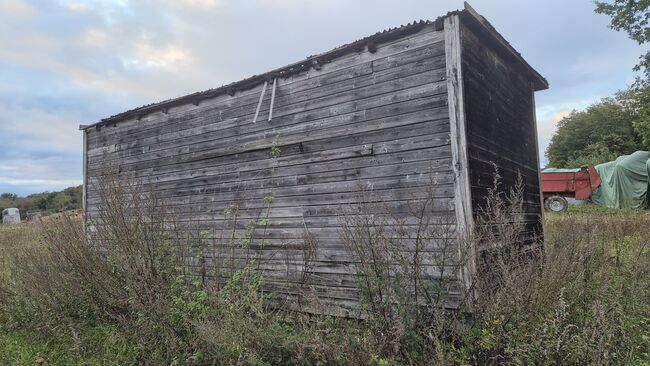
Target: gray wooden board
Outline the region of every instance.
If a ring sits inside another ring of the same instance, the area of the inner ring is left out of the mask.
[[[413,139],[417,136],[425,136],[431,134],[431,146],[437,146],[442,141],[448,140],[449,124],[444,120],[415,123],[408,128],[396,127],[359,134],[354,133],[345,136],[302,142],[298,145],[281,147],[281,155],[277,158],[272,157],[269,149],[247,152],[213,159],[187,163],[177,166],[159,167],[155,166],[145,169],[132,177],[146,176],[146,181],[159,183],[164,181],[186,179],[217,174],[242,174],[248,171],[258,171],[254,174],[277,174],[296,165],[296,169],[291,169],[294,174],[300,174],[297,165],[310,164],[305,169],[312,171],[319,171],[315,168],[332,164],[327,161],[333,160],[328,150],[333,154],[340,149],[347,149],[347,151],[364,151],[365,145],[372,144],[372,154],[340,161],[336,164],[344,164],[352,162],[368,161],[370,166],[376,165],[377,155],[380,155],[385,164],[390,164],[390,160],[397,158],[402,162],[408,161],[408,153],[400,152],[412,150],[409,145],[421,144],[423,140]],[[432,160],[440,158],[446,152],[450,154],[447,148],[436,148],[432,155],[426,156],[419,152],[426,152],[432,149],[419,145],[411,154],[419,155]],[[92,171],[96,174],[102,171],[102,168]],[[327,166],[327,171],[333,168]],[[357,163],[356,168],[361,167]]]
[[[189,197],[208,197],[211,202],[229,202],[241,199],[248,200],[257,199],[261,200],[269,196],[273,198],[277,205],[277,199],[314,194],[320,194],[358,191],[362,188],[371,189],[379,194],[386,189],[408,187],[426,187],[434,183],[436,188],[435,192],[436,196],[445,197],[449,195],[446,185],[453,183],[453,176],[447,171],[428,172],[426,165],[421,165],[421,171],[402,170],[393,174],[383,173],[366,179],[360,178],[331,182],[302,184],[290,179],[284,181],[287,185],[271,184],[260,185],[252,184],[245,185],[245,183],[224,188],[218,185],[212,186],[182,188],[174,190],[162,190],[158,198],[164,199],[166,204],[197,202]],[[89,198],[89,203],[98,203],[99,196]]]
[[[224,270],[235,270],[245,264],[250,250],[237,248],[228,253],[229,245],[218,237],[226,231],[241,239],[251,234],[250,224],[268,216],[268,227],[258,227],[253,231],[251,247],[267,280],[265,286],[288,299],[295,295],[295,274],[304,270],[304,252],[300,247],[306,229],[318,243],[310,275],[320,279],[311,284],[313,291],[331,305],[325,312],[350,314],[355,311],[358,296],[355,259],[341,242],[341,210],[357,207],[366,195],[402,220],[408,232],[417,230],[417,220],[409,215],[410,204],[428,198],[427,188],[435,184],[431,207],[431,227],[437,234],[421,250],[431,258],[423,263],[432,277],[452,272],[458,264],[452,257],[442,267],[432,257],[453,248],[455,194],[447,98],[446,59],[442,33],[425,26],[424,31],[379,46],[376,53],[363,52],[348,54],[321,68],[278,80],[273,106],[273,119],[268,121],[271,92],[262,97],[257,122],[253,122],[261,92],[261,86],[233,95],[222,95],[193,104],[173,107],[165,113],[157,112],[88,130],[88,165],[87,214],[101,222],[102,210],[98,181],[108,162],[113,162],[123,176],[145,184],[187,230],[190,269],[203,276],[210,266],[219,265]],[[238,220],[235,224],[224,217],[224,211],[237,206]],[[405,254],[414,248],[414,238],[401,238]],[[223,265],[230,260],[236,265],[229,268]],[[388,217],[385,213],[377,212],[377,218]],[[273,197],[270,209],[266,197]]]
[[[284,250],[268,251],[258,251],[254,253],[231,253],[224,248],[223,252],[218,252],[213,256],[210,252],[203,255],[199,253],[195,256],[188,255],[185,259],[196,266],[204,266],[205,270],[212,269],[213,274],[216,269],[229,271],[241,269],[250,259],[255,259],[255,266],[264,264],[264,269],[273,269],[282,268],[296,272],[306,272],[328,274],[340,272],[331,272],[331,267],[338,267],[337,264],[351,266],[346,274],[353,275],[357,274],[358,261],[350,259],[350,254],[344,250],[339,257],[329,254],[318,254],[306,264],[302,254],[287,254]],[[419,253],[422,258],[421,265],[423,272],[427,271],[427,275],[438,278],[454,275],[458,268],[459,259],[451,254],[430,252],[428,253]],[[393,267],[397,271],[404,267],[399,262],[393,261]]]
[[[287,260],[293,262],[302,262],[304,258],[304,249],[295,249],[297,243],[292,246],[286,245],[272,245],[268,243],[246,249],[237,244],[233,249],[230,243],[226,243],[216,242],[206,238],[203,242],[197,242],[190,244],[197,254],[204,253],[210,264],[210,258],[215,258],[221,255],[221,260],[229,260],[231,253],[234,254],[234,258],[245,258],[249,251],[253,252],[256,258],[261,260],[274,259]],[[457,265],[458,258],[450,251],[445,251],[446,248],[456,248],[456,243],[444,243],[445,240],[451,241],[451,238],[443,239],[431,239],[418,248],[420,253],[424,253],[423,258],[423,265],[443,265],[442,259],[450,259],[446,265]],[[329,261],[336,262],[357,262],[354,258],[350,259],[350,253],[346,247],[323,248],[317,247],[314,254],[314,260],[325,262]],[[414,246],[415,239],[404,240],[400,237],[395,239],[400,243],[404,243],[404,247],[410,250],[400,250],[400,252],[407,256],[415,253]]]
[[[144,137],[138,132],[120,138],[116,141],[118,150],[122,151],[124,154],[141,152],[144,146],[152,145],[153,151],[184,144],[193,138],[199,137],[205,140],[212,133],[222,134],[236,133],[235,127],[240,128],[248,124],[254,125],[248,127],[249,131],[252,127],[266,128],[270,125],[276,127],[283,122],[276,111],[272,123],[259,123],[253,124],[250,117],[250,113],[243,115],[239,115],[226,109],[216,109],[212,111],[207,111],[193,119],[187,119],[184,124],[185,130],[167,132],[164,128],[159,129],[157,134],[151,137]],[[384,76],[373,73],[363,80],[353,79],[348,83],[344,83],[332,89],[327,89],[327,94],[332,95],[369,85],[377,86],[386,81],[400,79],[406,76],[419,74],[432,70],[444,70],[444,61],[443,57],[437,57],[435,62],[425,59],[426,62],[410,64],[405,66],[397,72],[389,69],[391,73]],[[286,93],[293,104],[300,102],[300,98],[296,98],[290,92],[283,90],[279,95]],[[431,81],[444,78],[444,72],[437,72],[431,75]],[[92,157],[101,154],[103,148],[99,146],[89,152]],[[275,103],[282,106],[286,109],[292,105],[287,102],[282,104],[282,97],[277,97]],[[308,94],[310,100],[327,97],[327,95],[318,96],[312,92]],[[186,128],[190,125],[201,124],[193,128]]]
[[[114,127],[107,127],[113,130],[116,140],[107,139],[110,134],[106,134],[101,142],[104,146],[121,142],[122,141],[131,141],[134,139],[143,139],[148,136],[155,137],[161,134],[168,133],[174,133],[181,134],[188,129],[195,127],[200,127],[206,125],[206,116],[212,116],[208,119],[218,124],[220,130],[235,127],[239,124],[252,124],[252,119],[253,113],[247,109],[241,110],[238,113],[231,110],[225,109],[218,105],[201,114],[196,110],[196,116],[186,116],[178,119],[176,128],[167,127],[164,124],[154,129],[149,130],[146,134],[141,130],[129,131],[123,131],[119,124]],[[407,68],[401,72],[411,74],[425,69],[421,67],[410,70]],[[274,118],[273,126],[278,122],[277,118]],[[162,124],[165,120],[157,120]],[[382,80],[373,80],[375,83]],[[351,84],[355,88],[359,86]],[[160,117],[165,118],[166,114]],[[383,78],[388,80],[388,77]],[[261,125],[268,125],[266,123]]]
[[[433,173],[432,175],[450,170],[450,159],[439,159],[435,162],[425,161],[405,161],[401,163],[387,164],[372,166],[361,166],[353,168],[337,167],[343,169],[320,171],[276,168],[277,176],[259,174],[260,170],[229,174],[209,176],[199,176],[182,182],[176,181],[169,183],[159,183],[155,185],[157,191],[170,190],[176,191],[201,188],[206,191],[210,190],[231,191],[244,190],[252,186],[261,188],[268,187],[299,185],[304,185],[316,183],[322,183],[355,181],[360,182],[364,179],[401,175],[410,176]],[[162,198],[166,196],[162,194],[157,196]]]
[[[314,115],[305,114],[306,118],[313,118],[309,122],[300,117],[285,126],[267,126],[260,128],[254,125],[253,131],[241,131],[234,137],[224,133],[219,133],[213,136],[208,135],[209,139],[198,141],[193,141],[185,148],[167,149],[160,151],[149,149],[136,156],[127,156],[120,154],[122,164],[150,160],[182,153],[189,154],[212,149],[216,147],[229,148],[231,154],[243,150],[250,150],[264,148],[258,144],[262,141],[269,146],[276,136],[280,136],[280,143],[284,145],[288,144],[287,140],[290,136],[300,134],[308,134],[310,139],[314,139],[318,132],[329,132],[329,136],[340,133],[361,124],[370,126],[391,123],[390,119],[413,112],[420,112],[424,110],[446,105],[446,99],[444,95],[434,98],[430,98],[431,93],[441,93],[442,85],[431,87],[416,88],[417,94],[413,94],[413,89],[403,92],[395,92],[386,103],[367,109],[363,109],[364,103],[358,103],[349,105],[356,110],[349,113],[336,114],[330,109],[323,112],[327,114],[322,118],[313,119]],[[419,94],[420,89],[423,94]],[[226,155],[228,150],[224,150]]]
[[[380,102],[369,100],[367,105],[356,103],[357,104],[351,103],[347,104],[343,107],[347,106],[347,111],[353,112],[356,110],[360,110],[360,107],[368,107],[365,109],[370,109],[399,101],[402,94],[404,98],[411,98],[419,96],[412,91],[408,91],[384,100],[382,99]],[[296,117],[304,116],[314,118],[321,118],[327,115],[316,115],[302,111],[300,114],[291,118],[295,120]],[[324,112],[327,113],[338,112],[338,114],[346,110],[340,106],[337,110],[325,109]],[[100,148],[101,151],[109,150],[109,152],[113,152],[117,148],[114,146]],[[425,93],[421,96],[426,96],[426,92],[430,90],[426,85],[420,88]],[[269,129],[277,129],[273,126],[262,126],[263,124],[257,125]],[[241,134],[241,129],[230,132],[236,135]],[[219,133],[222,135],[228,131],[220,131]],[[93,156],[99,155],[97,152]],[[297,122],[305,122],[300,120]]]
[[[360,73],[350,73],[348,68],[373,61],[377,61],[378,65],[381,65],[380,59],[385,58],[385,68],[391,67],[391,63],[404,57],[403,53],[422,46],[435,47],[442,39],[442,32],[436,32],[429,27],[414,35],[407,36],[401,39],[381,45],[375,54],[364,52],[349,54],[322,66],[321,70],[310,70],[282,80],[283,85],[290,85],[296,81],[305,87],[301,90],[321,87],[320,77],[332,77],[335,82],[358,76]],[[187,116],[195,112],[201,113],[210,103],[222,103],[229,100],[242,100],[245,95],[254,98],[260,94],[261,83],[259,87],[231,96],[224,94],[203,102],[198,107],[190,104],[170,108],[166,114],[161,112],[150,114],[141,119],[131,118],[104,128],[100,131],[89,129],[89,136],[93,142],[97,139],[104,139],[117,134],[129,134],[133,132],[142,132],[154,126],[159,125],[161,118],[171,122],[185,121]],[[381,66],[378,66],[378,71],[382,70]]]
[[[428,122],[433,122],[439,126],[433,126],[431,133],[448,130],[445,122],[446,114],[443,107],[433,109],[429,111],[418,111],[397,116],[378,120],[366,124],[346,125],[334,129],[304,133],[301,141],[300,134],[280,135],[278,147],[282,153],[276,160],[280,161],[296,159],[295,155],[303,155],[307,153],[328,150],[346,146],[356,143],[364,144],[378,142],[389,143],[402,135],[414,135],[401,127]],[[138,171],[153,173],[158,173],[166,171],[173,171],[178,168],[170,165],[182,163],[186,164],[197,163],[189,166],[204,166],[213,163],[206,160],[219,158],[217,162],[222,163],[228,162],[267,159],[271,158],[270,149],[273,144],[274,137],[270,142],[259,142],[244,146],[216,148],[197,154],[179,155],[158,160],[138,163],[131,166],[120,164],[121,172]],[[95,174],[103,169],[103,159],[96,159],[91,170]],[[388,145],[378,152],[386,152]],[[412,127],[425,128],[420,125]],[[386,141],[387,137],[392,140]]]
[[[214,201],[214,195],[191,196],[187,198],[169,199],[165,206],[176,214],[193,212],[204,213],[222,212],[236,204],[245,209],[262,209],[266,207],[264,197],[273,195],[268,194],[258,199],[247,199],[244,194],[242,198],[235,197],[231,200]],[[351,192],[342,192],[279,197],[273,197],[273,207],[296,207],[329,204],[334,202],[339,205],[358,202],[359,194],[353,191]],[[379,201],[418,199],[425,199],[428,195],[426,191],[427,184],[409,184],[401,188],[373,189],[373,197]],[[433,209],[437,211],[452,210],[453,195],[448,187],[442,187],[439,191],[441,195],[433,200]],[[88,201],[90,215],[95,212],[94,206],[98,203],[97,198],[93,198]]]
[[[403,167],[397,166],[374,166],[357,168],[349,175],[335,171],[329,176],[333,179],[324,179],[322,183],[345,182],[353,181],[360,182],[365,178],[379,178],[383,176],[397,176],[401,175],[408,179],[413,178],[425,179],[429,177],[437,183],[442,183],[446,179],[444,175],[448,165],[428,165],[427,162],[417,161],[411,164],[405,162]],[[311,173],[309,170],[300,172],[306,174],[297,176],[263,177],[262,183],[267,184],[257,184],[251,179],[249,187],[254,187],[263,188],[265,187],[272,188],[280,185],[272,182],[284,183],[285,186],[297,185],[306,186],[312,183],[319,182],[315,179],[308,179],[306,175]],[[245,183],[231,185],[227,186],[218,184],[219,180],[217,176],[214,177],[216,184],[211,186],[207,183],[211,182],[204,179],[199,181],[199,184],[192,184],[174,185],[157,188],[160,191],[172,189],[191,189],[195,187],[203,185],[207,192],[211,192],[222,191],[226,192],[230,191],[234,192],[241,191],[246,187]],[[92,190],[93,195],[99,192]],[[165,197],[164,193],[161,197]]]
[[[323,111],[323,115],[314,116],[304,111],[296,111],[301,115],[312,119],[337,116],[343,113],[348,113],[363,110],[368,114],[368,109],[395,103],[401,100],[410,100],[437,94],[444,93],[446,85],[441,82],[430,84],[421,79],[414,79],[415,84],[420,84],[397,92],[388,91],[382,94],[344,102],[337,104],[335,109],[326,107]],[[184,160],[201,158],[201,152],[221,143],[225,153],[229,152],[233,154],[238,151],[265,148],[270,146],[277,134],[283,135],[281,130],[271,128],[252,136],[257,137],[254,142],[242,147],[242,138],[248,137],[244,131],[240,131],[235,138],[213,141],[206,146],[199,144],[197,146],[189,145],[180,148],[150,153],[146,151],[140,159],[133,159],[125,158],[122,164],[137,162],[141,165],[152,159],[171,156],[177,159],[179,154],[189,155]],[[338,96],[341,100],[347,96]],[[117,152],[109,150],[108,154]],[[98,156],[88,158],[93,160]],[[374,93],[370,89],[368,93]],[[259,136],[264,138],[260,141]]]
[[[315,261],[310,264],[310,270],[314,273],[351,275],[359,273],[358,272],[356,263],[350,261],[340,262],[324,261],[326,262]],[[255,267],[265,271],[282,271],[286,272],[288,270],[303,271],[303,261],[288,262],[281,258],[277,259],[271,259],[255,262]],[[449,275],[454,272],[453,265],[443,266],[433,265],[435,266],[422,266],[421,274],[439,278],[445,274]],[[235,259],[233,262],[233,267],[228,267],[230,260],[229,258],[224,261],[222,269],[236,271],[244,267],[251,260],[241,259]],[[199,260],[196,258],[186,258],[197,265]],[[401,267],[394,265],[392,270],[396,271]]]
[[[241,246],[245,240],[251,239],[253,243],[251,246],[252,250],[259,248],[271,250],[285,250],[303,245],[303,238],[301,228],[287,229],[275,229],[268,229],[269,233],[269,237],[259,238],[253,238],[247,237],[248,233],[244,230],[239,230],[233,233],[243,239],[235,240],[237,246]],[[316,237],[319,252],[333,250],[347,250],[347,246],[340,243],[340,231],[336,228],[310,228],[310,232]],[[448,243],[449,238],[435,238],[423,245],[422,253],[426,256],[438,250],[446,250],[446,248],[455,248],[458,250],[457,246],[450,246],[456,243]],[[191,241],[196,248],[202,248],[206,250],[210,250],[214,247],[219,248],[222,252],[229,253],[228,250],[231,244],[222,240],[217,238],[215,243],[199,243],[198,239]],[[400,237],[392,239],[400,242],[404,242],[405,249],[414,250],[413,239],[405,239]],[[354,262],[353,258],[349,257],[347,262]],[[205,241],[210,241],[213,239],[205,239]],[[418,227],[411,227],[415,230]]]
[[[421,176],[427,174],[438,181],[449,167],[447,153],[437,156],[435,160],[430,161],[424,160],[428,157],[433,158],[436,152],[445,152],[445,147],[420,150],[417,154],[412,153],[408,155],[397,154],[393,156],[386,155],[387,159],[361,159],[369,156],[363,155],[342,160],[310,165],[308,161],[298,166],[280,167],[274,168],[279,174],[255,175],[256,170],[249,173],[253,175],[250,181],[252,186],[256,184],[254,179],[262,180],[270,188],[278,185],[272,182],[284,182],[284,185],[306,185],[317,182],[317,179],[310,179],[310,175],[317,174],[318,179],[328,172],[330,179],[323,182],[348,181],[358,181],[364,178],[378,178],[382,176],[409,175]],[[164,185],[157,183],[153,186],[156,190],[183,189],[198,186],[210,187],[210,183],[218,185],[221,181],[219,173],[225,174],[226,170],[205,171],[192,177],[187,177],[185,183],[170,181]],[[246,178],[252,176],[245,174],[239,174],[234,176],[225,176],[224,181],[230,184],[235,181],[235,185],[230,185],[232,191],[241,190],[245,183],[238,179],[238,175]],[[90,181],[91,187],[89,192],[96,194],[95,181]],[[224,190],[228,190],[229,186],[223,186]],[[183,175],[178,178],[186,178]]]
[[[415,150],[397,150],[402,154],[393,153],[395,143],[383,144],[372,148],[378,154],[363,154],[363,146],[352,149],[349,157],[341,154],[337,156],[346,158],[339,160],[325,158],[325,162],[308,158],[303,161],[294,157],[296,161],[286,160],[297,165],[284,166],[271,160],[261,166],[250,164],[238,171],[232,172],[232,168],[237,169],[236,165],[189,172],[189,177],[179,174],[170,179],[151,177],[144,182],[154,183],[155,190],[170,190],[190,189],[198,187],[214,192],[217,188],[224,192],[244,190],[248,187],[271,187],[333,182],[358,181],[365,178],[378,178],[384,176],[402,175],[406,177],[427,175],[433,180],[451,168],[447,151],[448,138],[447,134],[437,137],[426,134],[423,139],[407,139],[412,143],[404,146],[420,148]],[[92,180],[89,192],[95,193],[96,180]],[[391,151],[391,154],[380,154],[385,151]],[[411,151],[411,154],[402,153],[405,151]]]

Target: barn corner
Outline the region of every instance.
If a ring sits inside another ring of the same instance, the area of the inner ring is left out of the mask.
[[[435,173],[437,187],[431,214],[453,217],[458,249],[471,238],[476,219],[492,181],[494,167],[498,167],[504,191],[510,188],[521,175],[525,186],[526,238],[542,235],[542,212],[534,103],[534,92],[548,87],[547,83],[484,18],[466,4],[465,10],[450,13],[433,21],[421,21],[397,28],[390,29],[290,65],[225,86],[137,108],[82,127],[84,142],[84,210],[89,220],[98,217],[101,203],[97,185],[104,164],[109,161],[119,167],[119,174],[142,183],[156,193],[181,220],[203,228],[221,225],[234,202],[242,202],[242,213],[253,218],[270,196],[273,206],[269,219],[267,246],[259,249],[262,257],[268,259],[263,268],[269,280],[269,290],[279,293],[288,301],[296,301],[286,269],[304,267],[298,253],[285,243],[299,241],[307,228],[318,241],[319,249],[314,258],[311,288],[322,297],[324,305],[316,312],[345,316],[357,316],[358,298],[354,260],[341,242],[337,214],[338,206],[360,204],[355,193],[359,183],[372,188],[373,197],[399,214],[406,215],[405,201],[420,194]],[[468,289],[477,271],[475,261],[470,261],[456,280]],[[286,262],[277,261],[276,252],[288,258]]]

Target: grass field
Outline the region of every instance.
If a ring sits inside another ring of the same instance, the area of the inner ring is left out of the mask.
[[[40,239],[39,229],[34,225],[24,223],[16,226],[6,226],[0,225],[0,288],[7,285],[11,278],[10,274],[12,266],[12,254],[26,246],[34,246],[39,245]]]
[[[518,364],[573,365],[593,364],[648,365],[650,361],[650,214],[644,211],[606,210],[586,206],[573,208],[566,214],[547,214],[545,218],[546,241],[542,265],[525,271],[511,270],[504,288],[494,293],[472,322],[449,329],[437,329],[439,322],[425,328],[409,328],[404,322],[392,338],[377,336],[378,325],[371,320],[359,322],[323,317],[307,317],[266,310],[263,299],[255,295],[256,284],[263,279],[243,272],[226,288],[214,293],[195,284],[180,289],[177,281],[159,289],[173,299],[167,304],[161,297],[150,301],[165,304],[152,309],[146,294],[127,292],[124,303],[102,298],[80,282],[75,267],[62,267],[47,260],[34,260],[32,256],[48,256],[47,245],[73,241],[78,232],[60,225],[50,229],[27,224],[0,228],[0,365],[26,365],[41,361],[51,365],[86,364],[223,364],[246,365],[299,364],[358,364],[381,365],[418,364]],[[132,286],[126,272],[120,275],[120,286]],[[79,220],[68,220],[67,225],[80,225]],[[108,289],[120,295],[123,289]],[[108,286],[109,282],[98,282],[100,286]],[[68,255],[77,247],[69,246]],[[387,352],[386,342],[393,344]]]

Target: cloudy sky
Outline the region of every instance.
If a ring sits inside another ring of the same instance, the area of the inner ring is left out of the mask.
[[[46,190],[56,190],[81,183],[82,136],[77,127],[137,106],[218,86],[273,69],[385,29],[421,19],[431,19],[464,5],[458,0],[178,0],[0,0],[0,191],[23,195]],[[608,17],[593,13],[594,3],[589,0],[506,1],[474,0],[471,4],[494,25],[550,83],[551,89],[537,94],[538,127],[542,154],[559,119],[573,109],[581,109],[631,83],[634,78],[632,68],[643,49],[621,33],[608,29]]]

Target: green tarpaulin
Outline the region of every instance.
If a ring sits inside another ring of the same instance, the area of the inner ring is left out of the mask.
[[[650,164],[650,154],[645,151],[638,151],[630,155],[621,156],[614,161],[601,164],[595,167],[602,180],[601,186],[591,195],[590,199],[595,203],[599,205],[611,208],[648,208],[648,198],[647,194],[649,186]]]

